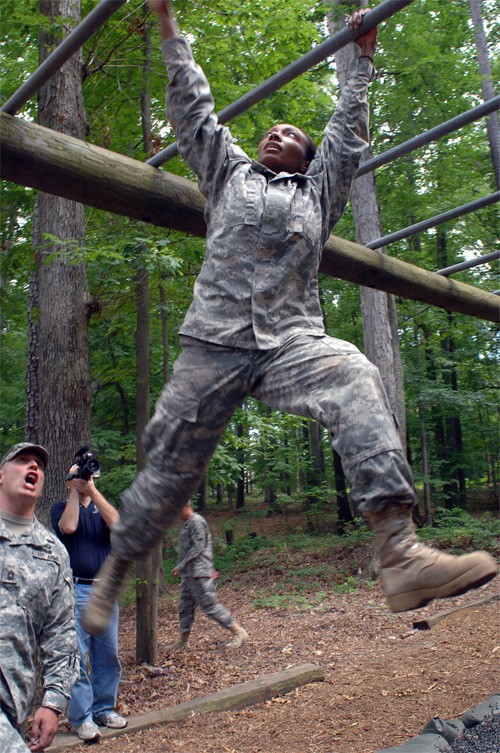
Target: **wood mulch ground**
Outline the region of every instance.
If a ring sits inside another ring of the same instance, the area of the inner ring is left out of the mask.
[[[325,667],[326,681],[300,687],[287,695],[242,710],[211,713],[156,728],[101,741],[98,750],[104,753],[295,753],[369,753],[410,740],[435,715],[447,720],[460,715],[499,690],[500,624],[499,602],[457,611],[426,632],[412,629],[413,622],[445,609],[473,602],[499,592],[499,578],[477,591],[445,601],[436,602],[416,612],[393,615],[387,609],[380,587],[364,582],[356,593],[332,593],[337,572],[356,567],[359,561],[364,566],[372,555],[366,543],[353,553],[333,550],[316,554],[285,551],[278,559],[258,551],[249,555],[236,578],[220,578],[219,598],[250,634],[251,640],[237,651],[226,648],[227,634],[201,614],[197,618],[189,647],[182,653],[172,653],[165,648],[177,638],[176,588],[162,598],[159,617],[159,657],[155,667],[135,665],[135,611],[133,605],[121,608],[120,638],[123,669],[117,711],[130,716],[165,708],[286,668],[311,662]],[[300,597],[292,604],[258,608],[258,599],[275,591],[278,582],[283,582],[283,593],[300,583]],[[82,745],[71,751],[89,750]]]

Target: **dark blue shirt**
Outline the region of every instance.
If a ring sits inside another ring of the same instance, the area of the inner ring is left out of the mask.
[[[86,508],[80,504],[79,509],[79,521],[78,526],[74,534],[65,534],[60,530],[59,523],[65,507],[65,502],[55,503],[51,511],[51,522],[56,534],[68,551],[72,570],[75,577],[90,579],[95,577],[102,564],[111,550],[110,535],[110,530],[100,514],[95,504],[91,501]]]

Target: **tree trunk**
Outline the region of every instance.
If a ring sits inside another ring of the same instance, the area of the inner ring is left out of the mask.
[[[268,437],[262,438],[261,434],[261,454],[262,476],[262,485],[264,496],[264,501],[267,507],[267,515],[270,516],[279,511],[277,496],[274,470],[275,466],[275,457],[274,446]],[[269,418],[272,414],[272,409],[268,406],[264,406],[265,415]]]
[[[432,428],[430,434],[434,436],[434,441],[433,445],[434,451],[431,457],[434,462],[434,468],[430,470],[430,475],[437,475],[440,479],[444,475],[442,470],[445,466],[446,462],[446,441],[444,423],[440,407],[434,403],[430,416],[430,421]],[[430,337],[428,331],[424,327],[423,336],[424,340],[425,368],[427,378],[430,383],[435,383],[438,377],[434,354],[429,344]]]
[[[325,467],[323,451],[321,440],[321,434],[322,428],[320,424],[315,421],[309,423],[308,428],[309,428],[310,446],[312,466],[312,483],[319,487],[325,480]]]
[[[50,524],[50,509],[53,503],[65,498],[65,477],[77,448],[90,443],[91,419],[91,390],[88,337],[89,299],[86,277],[86,268],[81,250],[85,231],[84,208],[82,204],[40,192],[36,199],[33,227],[33,243],[37,257],[37,273],[30,292],[29,341],[28,351],[31,359],[28,369],[26,429],[26,440],[39,442],[47,448],[50,458],[42,503],[36,512],[43,522]],[[81,84],[82,58],[80,50],[38,91],[38,116],[39,124],[79,139],[84,139],[86,124]],[[51,20],[41,29],[39,39],[39,62],[43,61],[54,47],[80,20],[80,0],[39,0],[39,11]]]
[[[244,508],[245,504],[245,453],[242,439],[245,433],[243,424],[240,421],[237,425],[237,436],[239,441],[237,451],[237,455],[239,467],[239,473],[237,481],[236,510],[240,510]]]
[[[425,409],[422,397],[419,393],[417,396],[420,439],[421,468],[423,479],[423,483],[424,495],[423,499],[425,519],[427,525],[431,527],[433,523],[429,477],[430,472],[429,468],[427,430],[425,416]],[[417,369],[419,374],[423,374],[422,369],[425,369],[425,365],[422,367],[420,355],[420,347],[417,327],[414,327],[414,335]]]
[[[205,473],[202,478],[199,485],[197,490],[193,498],[193,506],[197,512],[202,513],[205,511],[207,503],[207,488],[208,484],[207,473]]]
[[[394,416],[396,417],[403,447],[406,443],[406,423],[404,401],[403,371],[397,332],[397,318],[393,297],[372,288],[360,287],[360,301],[363,320],[364,350],[367,358],[379,368]],[[351,203],[355,225],[356,242],[362,245],[383,235],[377,199],[374,174],[372,172],[355,179],[351,189]],[[357,53],[356,47],[353,43],[341,49],[335,55],[338,81],[341,89],[345,86],[350,65]],[[344,19],[337,21],[329,18],[329,27],[331,31],[339,31],[345,27]],[[362,161],[369,159],[372,155],[369,147],[363,155]],[[336,0],[336,5],[345,8],[343,0]],[[366,7],[366,2],[358,2],[358,7]],[[381,248],[379,252],[385,254],[385,248]]]
[[[306,485],[305,490],[307,493],[306,505],[307,509],[312,508],[319,500],[318,490],[324,482],[324,467],[319,449],[319,427],[317,423],[312,421],[304,421],[302,430],[303,434],[303,441],[305,464],[306,469],[305,473],[306,481]]]
[[[168,319],[168,311],[165,288],[161,283],[159,289],[160,302],[161,320],[162,346],[162,352],[163,356],[162,361],[162,365],[163,383],[166,384],[169,380],[169,342]]]
[[[478,66],[481,77],[481,84],[484,101],[491,99],[495,96],[495,92],[489,59],[487,42],[484,27],[480,0],[469,0],[469,4],[475,35]],[[498,112],[493,112],[486,120],[488,137],[489,141],[497,190],[500,190],[500,129]]]
[[[332,449],[335,478],[335,484],[337,501],[338,517],[338,532],[340,535],[344,533],[346,523],[353,520],[353,516],[350,507],[346,487],[346,481],[340,457],[336,451]]]
[[[448,454],[450,461],[450,477],[448,482],[445,486],[447,501],[449,507],[457,506],[466,507],[466,484],[463,451],[463,440],[461,419],[457,409],[453,407],[453,413],[446,418],[446,427]],[[458,393],[458,378],[455,363],[455,343],[452,335],[453,327],[453,314],[447,313],[449,334],[443,339],[442,346],[445,362],[449,364],[445,373],[448,386],[454,396]]]
[[[157,660],[157,624],[159,577],[161,558],[161,543],[144,557],[138,560],[136,568],[137,581],[136,590],[136,661],[140,663],[155,664]],[[137,271],[136,278],[137,326],[136,335],[136,372],[137,376],[136,399],[136,454],[138,471],[142,469],[146,462],[142,440],[142,436],[150,414],[150,403],[149,334],[149,276],[146,269],[141,268]]]
[[[156,664],[158,654],[158,600],[162,558],[162,545],[160,541],[145,557],[138,560],[136,568],[137,577],[136,596],[136,659],[138,663]],[[136,277],[137,327],[136,336],[136,362],[137,384],[136,411],[136,451],[138,471],[142,469],[146,462],[142,441],[143,433],[150,416],[149,322],[149,275],[147,269],[139,267]],[[143,135],[143,147],[146,154],[150,153],[150,140],[151,126],[149,81],[151,62],[150,28],[147,21],[144,26],[143,45],[143,90],[141,96],[141,119]]]
[[[450,509],[456,505],[463,506],[465,502],[465,476],[463,468],[463,448],[461,424],[461,419],[455,408],[450,408],[444,420],[444,437],[445,441],[444,454],[445,482],[443,486],[446,506]],[[452,329],[452,314],[448,314],[448,334],[444,334],[440,341],[444,364],[443,373],[443,379],[452,393],[456,393],[458,388],[458,382],[454,359],[455,347],[451,333]],[[444,266],[448,265],[447,250],[447,237],[445,228],[439,228],[436,237],[436,249],[437,265]]]

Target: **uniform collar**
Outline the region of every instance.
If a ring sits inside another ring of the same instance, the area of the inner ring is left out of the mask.
[[[251,168],[263,175],[268,181],[277,180],[285,180],[292,179],[298,183],[306,183],[310,178],[309,174],[295,173],[292,174],[284,172],[276,173],[260,163],[252,159],[251,164]]]
[[[49,539],[50,533],[38,520],[34,515],[33,520],[33,526],[25,533],[23,533],[18,536],[14,536],[1,518],[0,519],[0,538],[6,539],[10,541],[14,540],[19,541],[22,539],[38,547],[45,547]]]

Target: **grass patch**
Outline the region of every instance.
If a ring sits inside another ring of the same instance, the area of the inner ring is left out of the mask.
[[[355,593],[359,591],[360,587],[360,582],[357,578],[353,576],[349,576],[344,582],[337,584],[332,585],[332,592],[335,594],[346,594]]]
[[[320,591],[306,596],[297,593],[263,594],[259,595],[252,603],[253,607],[259,609],[292,609],[296,611],[308,611],[321,605],[328,594],[324,591]]]

